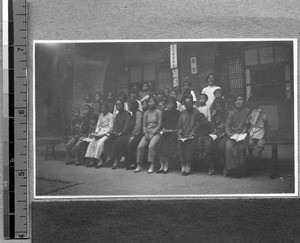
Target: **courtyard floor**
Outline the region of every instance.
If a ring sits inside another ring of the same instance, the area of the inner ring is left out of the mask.
[[[220,172],[210,177],[207,173],[207,168],[203,165],[199,164],[192,174],[188,176],[182,176],[178,165],[172,166],[168,174],[147,174],[147,164],[144,165],[144,171],[137,173],[131,171],[127,171],[123,168],[112,170],[111,167],[105,167],[98,169],[82,166],[66,165],[64,159],[56,160],[45,160],[44,156],[37,156],[36,161],[36,196],[93,196],[122,195],[126,196],[133,195],[191,195],[238,194],[262,194],[283,193],[294,193],[294,167],[292,159],[280,159],[280,156],[288,157],[290,151],[282,150],[279,154],[278,177],[274,179],[269,179],[269,164],[270,160],[264,158],[252,164],[252,168],[249,175],[243,178],[238,178],[224,177]],[[268,157],[268,150],[263,153]]]

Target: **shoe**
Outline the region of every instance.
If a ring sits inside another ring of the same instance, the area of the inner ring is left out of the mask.
[[[75,164],[75,161],[73,160],[71,160],[67,162],[66,161],[65,165],[70,165]]]
[[[156,173],[161,174],[159,173],[163,173],[163,169],[159,169]]]
[[[185,170],[184,172],[181,172],[182,177],[183,176],[187,175],[186,174]]]
[[[141,169],[139,170],[134,170],[134,173],[139,173],[137,172],[143,171]]]
[[[95,167],[95,162],[89,162],[91,163],[87,163],[86,166],[87,167]]]
[[[209,169],[208,175],[213,175],[214,174],[214,170],[213,169]]]
[[[96,169],[104,167],[103,166],[103,164],[97,164],[95,167]]]
[[[190,172],[185,172],[185,176],[186,176],[190,175]]]
[[[149,171],[148,169],[148,174],[151,174],[155,172],[153,171]]]
[[[127,168],[126,166],[126,170],[132,170],[136,169],[137,165],[136,164],[133,164],[129,165]]]
[[[169,171],[167,170],[165,171],[164,169],[163,174],[168,174]]]
[[[112,170],[114,170],[118,168],[118,166],[117,165],[113,165],[112,168]]]

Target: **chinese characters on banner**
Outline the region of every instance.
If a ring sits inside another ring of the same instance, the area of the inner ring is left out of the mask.
[[[196,57],[191,57],[191,74],[197,74],[197,62]]]
[[[178,70],[177,53],[177,44],[171,44],[170,47],[170,66],[172,70],[172,83],[173,87],[178,86],[179,86]]]
[[[170,63],[171,69],[176,68],[177,68],[177,44],[171,44],[170,49]]]
[[[178,70],[178,69],[179,68],[174,68],[176,69],[172,69],[172,75],[173,87],[178,86],[179,86]]]

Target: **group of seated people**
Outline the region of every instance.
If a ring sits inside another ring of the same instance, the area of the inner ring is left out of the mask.
[[[155,162],[158,157],[160,166],[156,171],[158,173],[167,174],[169,170],[169,164],[175,161],[174,154],[178,156],[181,166],[181,175],[188,176],[191,172],[194,155],[198,154],[209,167],[208,174],[212,176],[215,172],[215,165],[218,161],[223,168],[223,176],[229,176],[240,177],[244,174],[246,150],[247,147],[249,156],[253,156],[254,147],[260,156],[264,147],[266,133],[270,125],[266,118],[266,115],[260,106],[256,106],[252,111],[246,106],[243,95],[237,93],[231,102],[226,102],[222,93],[222,89],[214,84],[214,77],[211,73],[206,79],[208,86],[201,91],[198,101],[189,81],[183,82],[183,90],[181,94],[178,87],[174,87],[171,92],[159,91],[155,94],[149,92],[149,85],[145,85],[140,93],[135,86],[130,91],[128,100],[122,91],[114,102],[113,93],[109,93],[104,101],[100,93],[96,93],[94,104],[90,94],[85,95],[85,101],[80,110],[76,109],[72,120],[73,136],[66,146],[66,152],[67,164],[84,165],[97,168],[103,167],[109,158],[112,163],[112,169],[120,168],[120,160],[125,159],[124,163],[127,170],[132,170],[136,173],[142,171],[142,164],[145,160],[149,163],[148,174],[155,172]]]

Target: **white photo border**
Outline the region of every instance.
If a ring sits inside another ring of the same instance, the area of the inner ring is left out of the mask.
[[[102,200],[106,201],[119,200],[182,200],[213,199],[221,199],[262,198],[293,198],[298,197],[299,190],[298,153],[298,86],[297,82],[298,76],[298,42],[297,38],[225,38],[221,39],[132,39],[126,40],[122,39],[108,40],[34,40],[33,43],[33,88],[32,98],[33,106],[33,131],[32,135],[33,147],[33,200],[56,201],[78,201],[90,199],[93,200]],[[138,43],[157,42],[166,42],[170,43],[179,42],[257,42],[260,41],[272,42],[281,41],[293,41],[293,49],[294,93],[294,170],[294,193],[290,193],[246,194],[198,194],[176,195],[96,195],[88,195],[80,196],[82,195],[70,196],[37,196],[36,193],[36,117],[35,88],[36,90],[35,81],[35,44],[48,43],[107,43],[129,43],[134,42]]]

